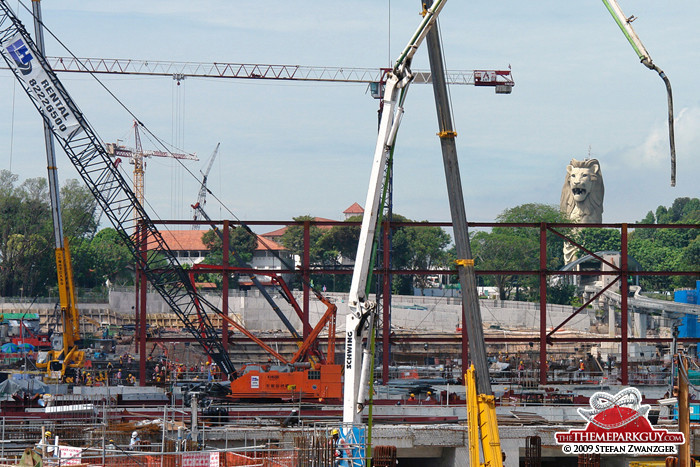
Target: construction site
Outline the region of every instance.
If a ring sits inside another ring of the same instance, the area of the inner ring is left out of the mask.
[[[447,71],[437,20],[447,0],[423,1],[417,28],[390,67],[371,69],[82,58],[46,55],[40,0],[14,10],[7,1],[0,0],[0,40],[4,69],[42,117],[51,221],[57,283],[47,296],[30,295],[30,280],[19,286],[20,295],[0,294],[0,464],[33,467],[56,465],[207,467],[252,466],[627,467],[691,467],[700,451],[699,416],[700,269],[697,264],[646,269],[637,259],[639,240],[674,234],[690,240],[698,238],[698,222],[664,222],[604,223],[601,163],[591,156],[568,163],[557,219],[474,222],[467,218],[449,86],[476,86],[508,97],[516,87],[511,68]],[[363,203],[355,201],[338,220],[308,216],[285,220],[243,220],[212,190],[221,143],[206,159],[166,144],[120,101],[132,118],[128,139],[101,139],[63,82],[65,76],[172,77],[176,97],[185,79],[359,84],[379,105],[374,151]],[[415,222],[394,213],[394,155],[411,83],[432,87],[450,220]],[[95,205],[93,234],[106,224],[112,235],[102,250],[120,249],[129,259],[87,295],[74,285],[96,271],[82,264],[85,241],[65,233],[76,220],[64,212],[58,169],[67,158]],[[146,177],[162,163],[203,163],[196,178],[198,191],[186,215],[159,216],[146,195]],[[677,183],[673,103],[669,78],[652,60],[616,0],[602,2],[644,66],[662,78],[667,98],[672,187]],[[446,236],[442,262],[400,263],[408,236]],[[505,233],[531,241],[525,255],[515,242],[485,249],[487,235]],[[588,246],[586,232],[612,237],[604,249]],[[484,256],[510,250],[520,261],[488,262]],[[427,51],[429,70],[411,69],[418,50]],[[324,249],[317,242],[323,232],[336,232],[338,243]],[[0,251],[0,272],[6,272],[13,249]],[[644,290],[647,278],[657,278],[664,290]],[[32,20],[33,34],[18,17]],[[18,246],[24,234],[9,232]],[[222,205],[213,217],[212,200]]]

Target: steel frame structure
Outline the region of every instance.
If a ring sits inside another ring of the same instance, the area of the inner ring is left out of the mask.
[[[476,270],[477,276],[504,274],[538,276],[541,291],[539,305],[539,384],[547,384],[547,345],[558,343],[588,343],[617,342],[621,344],[621,384],[629,384],[628,343],[670,343],[672,338],[651,338],[631,337],[622,330],[620,338],[600,337],[591,338],[579,337],[560,337],[555,335],[567,322],[583,310],[605,290],[601,291],[571,314],[567,319],[552,330],[547,330],[546,291],[547,281],[550,276],[571,276],[608,275],[616,277],[612,282],[620,281],[621,309],[621,329],[629,329],[623,324],[628,322],[628,277],[633,276],[689,276],[700,275],[700,271],[630,271],[628,267],[628,236],[630,230],[643,229],[700,229],[700,224],[629,224],[625,223],[583,224],[553,223],[486,223],[476,222],[468,224],[470,228],[527,228],[538,229],[540,240],[539,268],[535,270]],[[352,268],[338,269],[313,266],[310,262],[310,230],[312,226],[360,226],[360,222],[328,221],[215,221],[200,221],[195,223],[204,226],[221,226],[224,235],[223,252],[223,267],[202,268],[197,272],[223,274],[223,282],[226,288],[229,282],[228,273],[263,274],[271,271],[251,269],[243,271],[239,268],[230,267],[228,251],[229,232],[236,225],[243,224],[250,226],[282,226],[298,225],[303,227],[304,248],[301,265],[295,270],[283,269],[273,270],[278,274],[301,274],[307,285],[311,275],[352,274]],[[385,266],[390,264],[389,232],[398,227],[431,227],[452,228],[451,222],[394,222],[384,221],[382,227],[383,259],[373,272],[377,279],[377,283],[382,285],[382,323],[390,323],[390,277],[395,274],[402,275],[423,275],[432,274],[455,275],[456,269],[423,270],[391,269]],[[611,266],[614,271],[564,271],[547,269],[547,238],[549,234],[560,237],[578,248]],[[574,228],[603,228],[620,229],[620,241],[621,265],[617,266],[595,255],[561,231]],[[390,337],[390,326],[382,326],[381,335],[376,337],[383,350],[382,371],[383,383],[388,382],[390,347],[392,343],[462,343],[462,369],[467,370],[469,360],[466,330],[462,325],[462,335],[453,337]],[[137,338],[139,348],[145,348],[147,342],[194,342],[194,338],[146,338],[146,305],[145,280],[136,306]],[[309,286],[303,285],[302,320],[304,337],[308,336],[310,292]],[[529,343],[534,340],[529,337],[485,337],[487,343]],[[221,336],[225,346],[247,340],[240,337],[232,337],[225,325]],[[193,220],[155,222],[164,225],[193,225]],[[291,342],[292,337],[260,338],[264,341]],[[228,307],[228,294],[222,292],[222,308],[225,314]],[[677,342],[700,343],[700,338],[678,338]],[[145,368],[145,353],[140,353],[143,368]]]

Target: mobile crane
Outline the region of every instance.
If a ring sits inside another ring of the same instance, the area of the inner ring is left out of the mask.
[[[61,380],[70,378],[68,371],[72,368],[82,368],[85,355],[79,347],[81,340],[79,325],[79,314],[74,284],[68,239],[64,238],[57,170],[54,141],[48,121],[44,120],[43,125],[47,158],[48,180],[54,233],[55,253],[60,310],[63,329],[61,341],[52,341],[59,343],[55,347],[37,360],[37,367],[45,371],[47,377],[53,380]],[[40,1],[32,2],[35,31],[38,49],[43,53],[44,49],[43,27],[41,21]]]

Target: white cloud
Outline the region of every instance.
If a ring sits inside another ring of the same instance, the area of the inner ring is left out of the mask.
[[[644,141],[637,145],[624,149],[620,153],[620,159],[626,165],[644,166],[645,170],[667,166],[670,160],[670,149],[668,125],[666,120],[658,120],[650,128]],[[700,142],[700,107],[687,107],[680,110],[674,120],[674,135],[676,152],[679,159],[687,160],[689,154]]]

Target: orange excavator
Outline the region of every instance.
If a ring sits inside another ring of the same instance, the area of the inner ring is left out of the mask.
[[[312,288],[318,299],[327,307],[325,313],[304,340],[297,340],[298,349],[291,358],[287,358],[272,348],[242,325],[230,317],[223,318],[227,323],[266,351],[276,363],[249,364],[240,368],[230,384],[230,394],[226,397],[231,400],[300,400],[321,402],[331,400],[339,401],[342,397],[342,365],[335,364],[335,339],[337,306]],[[301,319],[302,311],[285,281],[277,273],[258,271],[254,274],[269,276],[272,285],[276,286]],[[193,285],[197,270],[224,269],[215,265],[195,265],[190,272],[190,279]],[[325,355],[319,350],[320,333],[328,326],[327,351]],[[254,275],[249,268],[230,268],[245,274]]]
[[[262,275],[269,277],[271,286],[276,288],[303,322],[303,312],[287,284],[281,276],[273,272],[255,271],[247,265],[233,248],[228,248],[233,260],[237,266],[229,269],[248,276],[254,285],[270,305],[297,343],[298,349],[291,359],[286,358],[273,349],[243,326],[225,314],[221,316],[223,320],[254,342],[267,352],[277,363],[255,364],[245,365],[229,377],[231,381],[229,399],[236,400],[304,400],[311,401],[342,400],[342,365],[335,364],[335,340],[337,307],[310,284],[306,284],[320,302],[326,306],[326,312],[304,340],[302,338],[270,295],[265,284],[260,281],[257,276]],[[189,271],[190,281],[195,288],[195,274],[203,269],[223,271],[223,266],[198,264]],[[327,356],[319,350],[319,335],[328,326]],[[192,208],[204,219],[212,221],[198,201]],[[223,233],[215,227],[214,232],[223,240]],[[245,225],[240,226],[252,235],[257,235]],[[199,193],[206,190],[206,176]],[[195,305],[199,308],[199,303],[195,299]],[[283,258],[277,258],[284,263]]]

